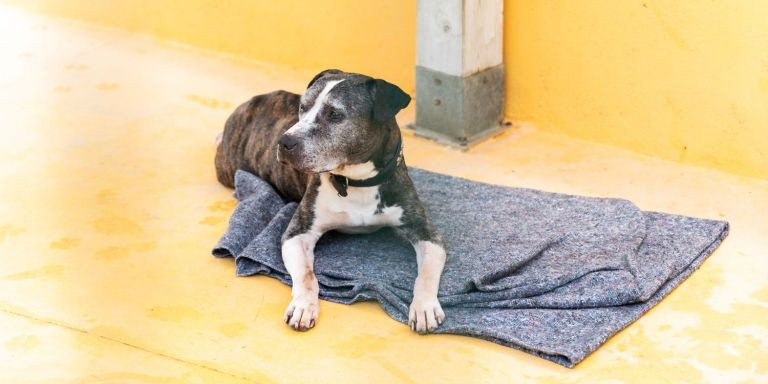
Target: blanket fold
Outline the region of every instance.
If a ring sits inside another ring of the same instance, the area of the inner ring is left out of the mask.
[[[613,335],[645,313],[685,279],[714,251],[728,233],[728,222],[643,211],[627,200],[565,195],[526,189],[490,185],[411,168],[411,177],[434,224],[444,239],[448,257],[438,295],[448,318],[436,332],[477,337],[522,350],[571,368]],[[416,267],[414,248],[387,228],[368,235],[347,235],[331,232],[322,237],[315,248],[315,269],[322,299],[348,304],[362,300],[377,300],[385,311],[395,319],[406,324]],[[227,230],[213,250],[214,257],[234,257],[238,276],[265,274],[291,284],[281,259],[280,238],[298,204],[284,201],[269,184],[248,172],[236,172],[234,196],[238,201]]]

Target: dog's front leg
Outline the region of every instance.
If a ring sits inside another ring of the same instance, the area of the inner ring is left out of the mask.
[[[314,254],[313,249],[320,236],[309,232],[286,237],[282,245],[282,256],[284,264],[292,279],[292,299],[284,314],[284,321],[294,329],[303,331],[314,327],[319,314],[318,294],[319,290],[318,282],[313,271]]]
[[[445,264],[446,256],[444,248],[439,243],[423,240],[413,243],[417,257],[418,275],[414,284],[413,299],[409,309],[409,324],[413,330],[422,333],[434,331],[443,321],[445,316],[437,297],[440,279]]]

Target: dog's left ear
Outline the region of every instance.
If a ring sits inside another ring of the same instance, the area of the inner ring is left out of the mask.
[[[370,79],[368,86],[374,101],[373,112],[373,119],[379,122],[385,122],[395,117],[396,114],[410,103],[411,97],[401,89],[395,85],[380,79]]]

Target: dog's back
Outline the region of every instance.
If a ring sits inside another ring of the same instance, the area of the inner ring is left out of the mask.
[[[293,201],[299,201],[304,194],[307,184],[307,175],[277,161],[276,154],[279,137],[298,121],[299,95],[285,91],[276,91],[270,93],[256,96],[238,107],[228,118],[217,149],[215,160],[216,171],[219,182],[228,187],[234,187],[234,176],[237,169],[242,169],[257,175],[272,184],[281,195]]]

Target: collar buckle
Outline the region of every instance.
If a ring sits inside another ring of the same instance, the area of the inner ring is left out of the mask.
[[[392,176],[399,165],[403,162],[402,149],[402,139],[398,135],[398,141],[394,155],[385,165],[378,174],[370,178],[362,180],[349,179],[345,176],[331,173],[330,178],[331,183],[340,197],[345,197],[348,195],[347,190],[348,186],[359,187],[369,187],[382,184]]]
[[[349,182],[347,177],[340,175],[334,174],[330,174],[331,185],[335,188],[339,196],[344,197],[348,196],[347,189]]]

